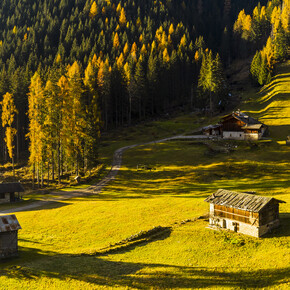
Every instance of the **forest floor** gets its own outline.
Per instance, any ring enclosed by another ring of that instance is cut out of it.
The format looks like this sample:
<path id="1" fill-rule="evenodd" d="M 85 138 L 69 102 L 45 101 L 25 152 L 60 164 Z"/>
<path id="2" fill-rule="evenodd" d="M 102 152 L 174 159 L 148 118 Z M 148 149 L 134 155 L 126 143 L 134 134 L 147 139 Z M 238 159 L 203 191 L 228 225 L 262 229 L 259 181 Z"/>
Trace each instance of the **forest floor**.
<path id="1" fill-rule="evenodd" d="M 128 149 L 123 156 L 123 162 L 118 175 L 98 194 L 78 197 L 48 204 L 39 208 L 16 213 L 22 228 L 19 232 L 19 258 L 0 262 L 0 286 L 5 289 L 63 289 L 130 288 L 143 289 L 154 288 L 228 288 L 232 289 L 259 288 L 289 289 L 290 195 L 290 146 L 286 146 L 286 137 L 290 132 L 290 62 L 281 66 L 273 82 L 258 92 L 254 88 L 243 93 L 240 109 L 269 124 L 272 140 L 250 143 L 239 141 L 203 141 L 197 140 L 154 143 Z M 241 191 L 254 191 L 258 194 L 273 196 L 287 202 L 280 207 L 281 227 L 261 239 L 224 231 L 213 231 L 206 228 L 208 205 L 203 200 L 219 188 Z M 121 147 L 183 133 L 190 133 L 200 126 L 216 122 L 218 118 L 207 120 L 188 115 L 173 118 L 163 122 L 159 121 L 117 131 L 105 137 L 102 144 L 101 157 L 104 162 L 111 163 L 113 152 Z M 228 152 L 215 148 L 228 148 Z"/>

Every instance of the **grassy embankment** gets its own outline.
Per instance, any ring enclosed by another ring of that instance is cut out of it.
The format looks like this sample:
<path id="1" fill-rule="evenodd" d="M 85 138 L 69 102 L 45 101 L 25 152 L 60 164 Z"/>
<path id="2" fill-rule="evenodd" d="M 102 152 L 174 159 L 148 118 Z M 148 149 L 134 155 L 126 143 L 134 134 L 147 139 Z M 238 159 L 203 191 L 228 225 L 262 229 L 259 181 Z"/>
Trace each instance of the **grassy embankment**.
<path id="1" fill-rule="evenodd" d="M 262 142 L 255 145 L 242 142 L 221 142 L 218 147 L 225 147 L 228 143 L 235 149 L 228 154 L 211 151 L 205 145 L 192 142 L 171 142 L 137 147 L 125 152 L 122 170 L 115 180 L 99 195 L 55 203 L 40 209 L 26 212 L 16 213 L 23 229 L 19 232 L 20 258 L 3 263 L 0 267 L 0 284 L 2 288 L 46 288 L 71 289 L 104 287 L 169 288 L 200 288 L 213 287 L 230 288 L 261 287 L 289 288 L 289 219 L 290 187 L 289 182 L 290 148 L 285 146 L 284 140 L 290 129 L 289 107 L 290 101 L 290 66 L 289 62 L 280 72 L 270 85 L 257 94 L 247 95 L 242 109 L 259 118 L 269 125 L 274 142 Z M 253 190 L 260 194 L 274 196 L 287 202 L 281 205 L 281 227 L 263 239 L 253 238 L 231 233 L 206 230 L 207 220 L 195 218 L 207 212 L 209 206 L 202 200 L 218 188 L 225 188 L 240 191 Z M 123 142 L 121 137 L 112 143 L 108 141 L 104 149 L 104 160 L 108 160 L 111 153 L 118 147 L 143 141 L 149 136 L 145 134 L 156 127 L 140 127 L 137 131 L 128 134 Z M 155 225 L 163 227 L 163 231 L 152 239 L 141 234 L 144 243 L 126 241 L 115 251 L 105 251 L 118 247 L 117 243 L 139 232 L 152 229 Z M 145 164 L 155 168 L 151 171 L 136 171 L 136 164 Z M 192 124 L 188 124 L 186 130 L 191 130 Z M 172 126 L 180 124 L 173 121 Z"/>

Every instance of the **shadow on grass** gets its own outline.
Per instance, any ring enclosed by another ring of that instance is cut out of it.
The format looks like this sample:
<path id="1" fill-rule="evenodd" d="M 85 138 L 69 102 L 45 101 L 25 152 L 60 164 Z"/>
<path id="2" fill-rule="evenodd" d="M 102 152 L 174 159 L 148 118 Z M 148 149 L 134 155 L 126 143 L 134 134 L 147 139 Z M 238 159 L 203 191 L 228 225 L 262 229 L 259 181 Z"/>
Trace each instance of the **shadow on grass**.
<path id="1" fill-rule="evenodd" d="M 4 275 L 9 279 L 16 279 L 21 282 L 26 280 L 33 281 L 39 286 L 41 286 L 41 279 L 45 278 L 65 281 L 69 281 L 70 285 L 74 285 L 74 281 L 86 282 L 94 285 L 94 287 L 100 286 L 115 287 L 132 287 L 140 289 L 157 288 L 199 288 L 218 287 L 247 288 L 251 287 L 260 288 L 275 286 L 280 285 L 281 281 L 285 283 L 288 277 L 290 268 L 246 270 L 248 268 L 240 268 L 226 267 L 222 268 L 198 267 L 179 266 L 175 265 L 152 263 L 140 263 L 106 260 L 107 259 L 92 256 L 62 255 L 56 255 L 55 253 L 42 251 L 32 248 L 21 248 L 21 258 L 29 257 L 30 263 L 22 263 L 18 260 L 5 263 L 0 266 L 0 275 Z"/>
<path id="2" fill-rule="evenodd" d="M 134 235 L 127 239 L 115 244 L 95 252 L 95 253 L 87 255 L 88 254 L 82 254 L 85 256 L 89 256 L 93 255 L 97 257 L 98 256 L 104 256 L 110 254 L 118 254 L 123 253 L 134 250 L 134 249 L 138 247 L 145 246 L 150 243 L 157 241 L 165 240 L 167 238 L 171 235 L 172 229 L 171 227 L 163 227 L 159 226 L 152 229 L 148 231 L 141 232 L 138 234 Z"/>
<path id="3" fill-rule="evenodd" d="M 274 237 L 289 237 L 290 235 L 290 213 L 281 213 L 279 214 L 280 222 L 280 226 L 276 229 L 272 230 L 272 232 L 263 236 L 263 240 L 265 238 L 270 238 L 270 239 Z"/>
<path id="4" fill-rule="evenodd" d="M 4 210 L 0 210 L 0 214 L 14 213 L 21 212 L 34 211 L 38 211 L 50 209 L 55 209 L 70 205 L 70 203 L 66 202 L 55 201 L 51 201 L 41 200 L 43 201 L 39 201 L 31 202 L 31 203 L 27 205 L 23 205 L 22 207 L 9 208 Z"/>

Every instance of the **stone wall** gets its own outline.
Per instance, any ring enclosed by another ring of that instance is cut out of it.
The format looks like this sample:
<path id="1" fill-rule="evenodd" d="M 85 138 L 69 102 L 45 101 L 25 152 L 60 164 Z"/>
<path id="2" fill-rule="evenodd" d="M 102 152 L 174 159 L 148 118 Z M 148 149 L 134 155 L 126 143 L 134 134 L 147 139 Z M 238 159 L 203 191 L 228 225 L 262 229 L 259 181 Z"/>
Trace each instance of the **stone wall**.
<path id="1" fill-rule="evenodd" d="M 5 193 L 5 198 L 0 198 L 0 204 L 5 203 L 9 203 L 10 201 L 10 193 Z"/>
<path id="2" fill-rule="evenodd" d="M 18 237 L 17 239 L 18 234 L 17 231 L 11 231 L 13 232 L 8 232 L 0 233 L 0 258 L 4 258 L 13 257 L 18 255 Z"/>
<path id="3" fill-rule="evenodd" d="M 244 134 L 244 132 L 240 131 L 223 131 L 223 138 L 226 139 L 240 140 L 244 140 L 245 139 Z"/>

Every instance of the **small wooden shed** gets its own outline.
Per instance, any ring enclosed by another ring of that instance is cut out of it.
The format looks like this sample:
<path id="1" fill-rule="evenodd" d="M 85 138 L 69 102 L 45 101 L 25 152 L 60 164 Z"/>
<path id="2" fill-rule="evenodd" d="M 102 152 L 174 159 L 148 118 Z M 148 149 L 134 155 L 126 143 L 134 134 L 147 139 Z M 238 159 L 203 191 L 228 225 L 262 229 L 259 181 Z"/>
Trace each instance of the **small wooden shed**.
<path id="1" fill-rule="evenodd" d="M 22 228 L 21 227 L 15 215 L 7 215 L 3 216 L 0 216 L 0 259 L 12 257 L 14 257 L 18 255 L 18 230 Z"/>
<path id="2" fill-rule="evenodd" d="M 202 128 L 202 131 L 204 135 L 211 136 L 221 136 L 222 134 L 222 128 L 221 124 L 217 124 L 213 125 L 210 125 Z"/>
<path id="3" fill-rule="evenodd" d="M 240 193 L 223 189 L 219 189 L 216 193 L 208 197 L 205 201 L 210 203 L 210 210 L 209 227 L 216 229 L 226 229 L 240 233 L 256 237 L 260 237 L 272 230 L 274 228 L 278 227 L 280 223 L 279 218 L 279 203 L 284 203 L 286 202 L 273 198 L 247 193 Z"/>
<path id="4" fill-rule="evenodd" d="M 24 192 L 25 191 L 21 183 L 19 182 L 15 182 L 13 183 L 0 183 L 0 204 L 5 203 L 14 202 L 18 199 L 20 198 L 19 195 L 20 192 Z"/>

